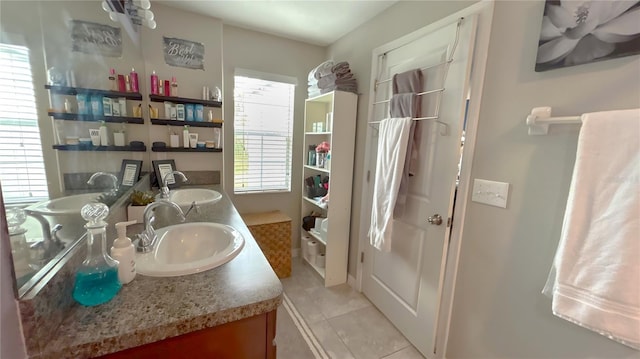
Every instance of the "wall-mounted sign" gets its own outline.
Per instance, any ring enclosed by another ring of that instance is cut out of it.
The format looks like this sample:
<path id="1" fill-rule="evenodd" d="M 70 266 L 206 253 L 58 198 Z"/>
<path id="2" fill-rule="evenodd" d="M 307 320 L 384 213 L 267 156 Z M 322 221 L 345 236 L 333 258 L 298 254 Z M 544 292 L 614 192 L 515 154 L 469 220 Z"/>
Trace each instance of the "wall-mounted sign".
<path id="1" fill-rule="evenodd" d="M 203 44 L 182 39 L 163 37 L 164 47 L 164 58 L 167 65 L 192 69 L 200 69 L 204 70 L 204 55 L 205 49 Z"/>
<path id="2" fill-rule="evenodd" d="M 90 54 L 97 54 L 110 57 L 122 57 L 122 42 L 121 29 L 101 24 L 77 20 L 72 20 L 71 38 L 72 40 L 72 51 Z"/>

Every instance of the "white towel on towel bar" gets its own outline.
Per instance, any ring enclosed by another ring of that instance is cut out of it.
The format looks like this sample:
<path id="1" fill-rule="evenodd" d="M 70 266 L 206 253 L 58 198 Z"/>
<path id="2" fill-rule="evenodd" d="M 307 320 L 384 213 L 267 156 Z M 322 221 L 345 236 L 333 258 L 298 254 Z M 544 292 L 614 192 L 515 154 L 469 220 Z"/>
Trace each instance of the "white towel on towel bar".
<path id="1" fill-rule="evenodd" d="M 379 129 L 377 160 L 369 236 L 371 245 L 380 250 L 389 252 L 391 247 L 391 240 L 393 215 L 406 157 L 412 119 L 411 117 L 385 119 L 380 122 Z"/>
<path id="2" fill-rule="evenodd" d="M 640 135 L 640 109 L 592 113 L 583 115 L 575 163 L 560 240 L 550 275 L 543 292 L 553 298 L 552 310 L 555 315 L 608 337 L 640 351 Z"/>

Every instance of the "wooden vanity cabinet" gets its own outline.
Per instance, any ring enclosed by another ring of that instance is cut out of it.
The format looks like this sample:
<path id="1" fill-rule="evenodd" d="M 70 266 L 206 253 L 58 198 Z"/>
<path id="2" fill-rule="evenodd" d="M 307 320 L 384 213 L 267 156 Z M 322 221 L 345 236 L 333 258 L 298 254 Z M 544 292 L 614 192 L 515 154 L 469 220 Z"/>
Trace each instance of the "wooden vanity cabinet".
<path id="1" fill-rule="evenodd" d="M 179 358 L 200 359 L 210 358 L 223 359 L 254 359 L 261 358 L 276 359 L 276 348 L 274 340 L 276 329 L 276 309 L 270 312 L 175 337 L 99 357 L 99 359 L 175 359 Z"/>

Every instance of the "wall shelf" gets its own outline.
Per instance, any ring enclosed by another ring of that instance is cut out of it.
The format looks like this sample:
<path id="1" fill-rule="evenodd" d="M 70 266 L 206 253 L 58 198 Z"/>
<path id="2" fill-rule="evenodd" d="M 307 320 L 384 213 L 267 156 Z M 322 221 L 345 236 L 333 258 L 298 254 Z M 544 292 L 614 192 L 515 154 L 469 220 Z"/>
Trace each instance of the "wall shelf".
<path id="1" fill-rule="evenodd" d="M 125 146 L 103 146 L 81 145 L 52 145 L 53 149 L 64 151 L 95 151 L 102 152 L 106 151 L 135 152 L 146 152 L 146 146 L 139 147 Z"/>
<path id="2" fill-rule="evenodd" d="M 214 127 L 220 128 L 222 127 L 222 123 L 209 122 L 189 121 L 172 120 L 166 119 L 151 119 L 151 123 L 154 125 L 163 125 L 178 126 L 183 127 L 181 126 L 187 125 L 191 127 L 203 127 L 216 128 Z"/>
<path id="3" fill-rule="evenodd" d="M 150 101 L 155 102 L 165 102 L 165 101 L 174 103 L 191 104 L 200 104 L 209 107 L 213 107 L 222 108 L 222 102 L 218 101 L 213 101 L 196 99 L 179 97 L 168 96 L 164 96 L 160 95 L 150 94 L 149 97 Z"/>
<path id="4" fill-rule="evenodd" d="M 45 85 L 45 89 L 47 89 L 56 94 L 69 95 L 85 94 L 92 95 L 98 95 L 111 98 L 119 98 L 123 97 L 127 99 L 134 100 L 142 100 L 142 95 L 139 93 L 128 92 L 124 92 L 105 90 L 85 88 L 71 87 L 61 86 Z"/>
<path id="5" fill-rule="evenodd" d="M 152 147 L 152 151 L 155 152 L 222 152 L 222 148 L 184 148 L 180 147 L 176 148 L 168 147 Z"/>
<path id="6" fill-rule="evenodd" d="M 104 121 L 108 123 L 125 123 L 140 124 L 144 124 L 144 119 L 137 117 L 108 116 L 81 115 L 81 114 L 58 112 L 48 112 L 48 115 L 53 117 L 55 119 L 72 121 L 95 122 Z"/>

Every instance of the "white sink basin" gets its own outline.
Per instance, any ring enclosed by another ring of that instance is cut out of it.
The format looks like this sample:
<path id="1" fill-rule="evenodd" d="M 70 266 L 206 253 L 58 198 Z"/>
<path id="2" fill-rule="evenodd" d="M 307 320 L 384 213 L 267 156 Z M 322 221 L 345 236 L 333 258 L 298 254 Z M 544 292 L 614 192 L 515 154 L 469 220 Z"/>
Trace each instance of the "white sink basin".
<path id="1" fill-rule="evenodd" d="M 200 188 L 187 188 L 183 189 L 177 189 L 170 192 L 169 200 L 177 204 L 182 207 L 188 207 L 195 201 L 197 205 L 201 205 L 214 204 L 221 200 L 222 196 L 219 192 L 213 190 Z"/>
<path id="2" fill-rule="evenodd" d="M 82 207 L 86 204 L 95 202 L 99 195 L 99 193 L 84 193 L 86 194 L 81 194 L 62 197 L 37 203 L 26 208 L 27 209 L 43 215 L 64 215 L 79 214 Z"/>
<path id="3" fill-rule="evenodd" d="M 87 193 L 75 195 L 67 196 L 40 202 L 29 206 L 25 209 L 36 214 L 42 215 L 49 223 L 51 229 L 57 224 L 61 224 L 62 228 L 58 233 L 59 237 L 64 240 L 75 240 L 87 231 L 83 227 L 86 222 L 80 215 L 81 208 L 86 204 L 96 202 L 100 193 Z"/>
<path id="4" fill-rule="evenodd" d="M 177 224 L 156 230 L 158 241 L 154 250 L 148 253 L 136 253 L 136 269 L 139 274 L 157 277 L 168 277 L 186 275 L 205 271 L 219 266 L 235 258 L 240 252 L 244 245 L 244 239 L 240 233 L 232 227 L 223 224 L 202 222 Z"/>

